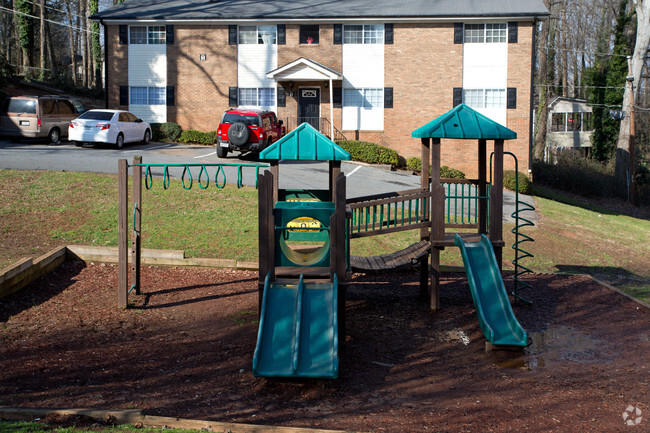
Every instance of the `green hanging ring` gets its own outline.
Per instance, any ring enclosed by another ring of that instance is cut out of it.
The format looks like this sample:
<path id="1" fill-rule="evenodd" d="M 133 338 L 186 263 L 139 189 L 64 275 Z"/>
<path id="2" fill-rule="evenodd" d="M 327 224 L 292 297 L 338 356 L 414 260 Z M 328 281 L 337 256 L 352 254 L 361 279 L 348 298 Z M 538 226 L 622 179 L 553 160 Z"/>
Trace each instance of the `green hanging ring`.
<path id="1" fill-rule="evenodd" d="M 199 187 L 202 189 L 207 189 L 209 185 L 209 175 L 205 166 L 206 165 L 202 165 L 201 168 L 198 179 Z M 206 179 L 204 185 L 202 182 L 202 177 L 205 173 Z"/>
<path id="2" fill-rule="evenodd" d="M 170 182 L 169 168 L 168 165 L 165 165 L 164 168 L 163 183 L 163 187 L 166 191 L 169 188 Z"/>
<path id="3" fill-rule="evenodd" d="M 222 165 L 219 165 L 217 171 L 216 171 L 214 180 L 217 187 L 217 188 L 221 189 L 225 187 L 226 183 L 226 175 Z M 220 173 L 221 173 L 223 181 L 220 185 L 218 179 Z"/>
<path id="4" fill-rule="evenodd" d="M 181 180 L 182 181 L 182 185 L 184 189 L 189 190 L 192 188 L 193 182 L 191 171 L 187 165 L 184 168 Z M 189 186 L 186 186 L 185 181 L 185 177 L 186 173 L 189 173 Z"/>
<path id="5" fill-rule="evenodd" d="M 152 185 L 152 177 L 151 166 L 149 165 L 146 166 L 145 175 L 145 186 L 147 190 L 151 189 Z"/>
<path id="6" fill-rule="evenodd" d="M 243 185 L 243 166 L 241 165 L 238 166 L 237 183 L 237 188 L 241 188 Z"/>

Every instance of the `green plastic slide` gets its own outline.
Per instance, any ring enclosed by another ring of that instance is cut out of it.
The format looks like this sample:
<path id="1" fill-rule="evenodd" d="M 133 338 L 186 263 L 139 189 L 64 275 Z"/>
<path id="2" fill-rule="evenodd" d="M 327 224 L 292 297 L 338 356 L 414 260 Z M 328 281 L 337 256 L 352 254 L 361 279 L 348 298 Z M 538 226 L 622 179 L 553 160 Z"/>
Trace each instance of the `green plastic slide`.
<path id="1" fill-rule="evenodd" d="M 495 345 L 516 346 L 527 346 L 527 334 L 516 318 L 512 309 L 490 240 L 483 234 L 479 243 L 464 243 L 461 237 L 456 233 L 455 244 L 460 248 L 471 292 L 482 332 L 491 344 Z"/>
<path id="2" fill-rule="evenodd" d="M 270 282 L 267 275 L 264 291 L 257 343 L 253 359 L 253 375 L 257 377 L 291 377 L 338 378 L 338 329 L 337 306 L 337 278 L 335 274 L 332 283 L 304 283 L 302 274 L 298 284 L 282 284 Z"/>

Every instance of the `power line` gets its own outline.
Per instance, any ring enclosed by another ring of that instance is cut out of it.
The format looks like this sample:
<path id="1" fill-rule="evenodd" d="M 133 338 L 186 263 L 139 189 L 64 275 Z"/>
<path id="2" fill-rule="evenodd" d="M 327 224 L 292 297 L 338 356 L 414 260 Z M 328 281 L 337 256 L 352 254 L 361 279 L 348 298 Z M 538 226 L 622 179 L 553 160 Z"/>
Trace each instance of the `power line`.
<path id="1" fill-rule="evenodd" d="M 64 10 L 55 8 L 47 5 L 46 4 L 44 8 L 52 10 L 68 15 L 68 12 Z M 35 6 L 36 6 L 40 7 L 41 5 L 31 1 L 27 0 L 22 0 L 26 3 L 29 3 Z M 86 17 L 82 15 L 70 12 L 70 15 L 81 18 L 85 19 Z"/>
<path id="2" fill-rule="evenodd" d="M 584 50 L 572 49 L 559 48 L 547 46 L 544 47 L 540 45 L 540 50 L 545 51 L 548 56 L 548 50 L 559 51 L 565 51 L 573 53 L 589 54 L 594 56 L 594 58 L 598 56 L 603 57 L 611 57 L 615 56 L 628 58 L 632 54 L 624 54 L 604 53 L 592 52 Z"/>
<path id="3" fill-rule="evenodd" d="M 72 28 L 78 31 L 86 32 L 96 34 L 100 34 L 99 32 L 95 32 L 91 30 L 82 28 L 66 23 L 56 21 L 44 18 L 44 20 L 53 24 L 62 26 Z M 0 11 L 7 13 L 17 14 L 29 17 L 38 20 L 42 18 L 17 11 L 0 6 Z"/>

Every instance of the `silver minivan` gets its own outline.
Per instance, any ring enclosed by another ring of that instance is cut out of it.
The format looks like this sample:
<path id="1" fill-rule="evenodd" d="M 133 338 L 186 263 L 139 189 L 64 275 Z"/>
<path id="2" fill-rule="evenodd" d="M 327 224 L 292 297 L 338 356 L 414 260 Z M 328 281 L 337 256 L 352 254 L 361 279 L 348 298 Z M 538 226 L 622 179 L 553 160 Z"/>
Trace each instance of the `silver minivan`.
<path id="1" fill-rule="evenodd" d="M 68 133 L 68 126 L 71 121 L 87 110 L 81 102 L 67 96 L 14 96 L 6 98 L 0 109 L 0 136 L 15 138 L 45 138 L 51 143 L 58 143 L 61 138 L 66 138 Z"/>

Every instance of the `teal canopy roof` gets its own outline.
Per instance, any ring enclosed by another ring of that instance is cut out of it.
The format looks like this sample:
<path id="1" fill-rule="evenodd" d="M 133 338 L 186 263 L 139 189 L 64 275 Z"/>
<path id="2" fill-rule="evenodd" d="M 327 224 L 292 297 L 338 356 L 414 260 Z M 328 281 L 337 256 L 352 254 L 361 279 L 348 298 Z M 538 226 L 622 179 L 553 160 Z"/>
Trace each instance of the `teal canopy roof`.
<path id="1" fill-rule="evenodd" d="M 465 104 L 460 104 L 451 110 L 412 132 L 412 137 L 419 138 L 446 138 L 469 139 L 513 139 L 517 138 L 517 133 L 507 128 L 479 113 Z"/>
<path id="2" fill-rule="evenodd" d="M 288 134 L 261 152 L 258 159 L 267 160 L 278 160 L 283 159 L 287 160 L 336 161 L 351 160 L 350 154 L 307 123 L 303 123 Z"/>

